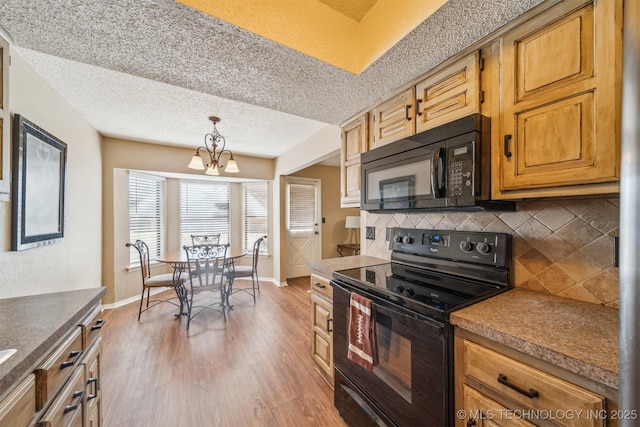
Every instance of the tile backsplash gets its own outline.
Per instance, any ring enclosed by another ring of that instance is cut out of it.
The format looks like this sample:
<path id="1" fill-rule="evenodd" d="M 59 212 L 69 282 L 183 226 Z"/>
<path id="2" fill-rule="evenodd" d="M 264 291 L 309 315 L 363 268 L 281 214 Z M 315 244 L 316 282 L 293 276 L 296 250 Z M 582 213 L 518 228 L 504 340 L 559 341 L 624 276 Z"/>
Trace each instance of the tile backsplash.
<path id="1" fill-rule="evenodd" d="M 619 199 L 584 199 L 586 200 L 530 201 L 518 202 L 516 212 L 459 212 L 378 214 L 362 211 L 362 224 L 375 227 L 375 240 L 362 239 L 362 254 L 390 260 L 390 252 L 385 236 L 386 228 L 397 227 L 446 230 L 486 231 L 510 233 L 513 237 L 513 281 L 515 286 L 603 305 L 618 307 L 619 301 L 618 269 L 613 266 L 613 237 L 618 235 Z"/>

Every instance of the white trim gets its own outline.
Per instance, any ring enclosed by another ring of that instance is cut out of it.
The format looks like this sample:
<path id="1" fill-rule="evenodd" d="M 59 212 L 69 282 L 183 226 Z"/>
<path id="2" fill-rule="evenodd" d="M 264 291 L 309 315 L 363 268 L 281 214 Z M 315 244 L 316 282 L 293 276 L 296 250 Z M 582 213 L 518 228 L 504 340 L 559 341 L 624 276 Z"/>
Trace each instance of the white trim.
<path id="1" fill-rule="evenodd" d="M 109 304 L 103 304 L 103 309 L 112 309 L 121 307 L 134 302 L 140 302 L 140 295 L 136 295 L 138 296 L 133 296 L 124 300 Z M 150 293 L 152 296 L 157 294 L 172 289 L 169 287 L 159 288 L 153 289 Z"/>

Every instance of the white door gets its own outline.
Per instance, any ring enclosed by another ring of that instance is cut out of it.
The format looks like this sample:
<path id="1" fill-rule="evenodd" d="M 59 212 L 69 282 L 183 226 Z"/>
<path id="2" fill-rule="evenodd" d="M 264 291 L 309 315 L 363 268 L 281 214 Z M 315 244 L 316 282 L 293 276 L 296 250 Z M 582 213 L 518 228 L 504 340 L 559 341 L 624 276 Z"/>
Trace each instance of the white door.
<path id="1" fill-rule="evenodd" d="M 288 177 L 286 187 L 286 221 L 287 239 L 286 248 L 287 267 L 286 274 L 287 278 L 306 276 L 311 273 L 307 263 L 320 260 L 321 256 L 320 215 L 320 181 L 313 179 Z"/>

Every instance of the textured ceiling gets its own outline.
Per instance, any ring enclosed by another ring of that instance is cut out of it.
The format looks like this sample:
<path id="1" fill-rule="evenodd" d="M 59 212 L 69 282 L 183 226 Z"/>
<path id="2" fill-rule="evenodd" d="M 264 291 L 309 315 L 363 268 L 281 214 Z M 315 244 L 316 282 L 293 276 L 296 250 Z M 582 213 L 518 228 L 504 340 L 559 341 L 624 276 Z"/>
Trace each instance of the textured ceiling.
<path id="1" fill-rule="evenodd" d="M 170 0 L 1 0 L 0 5 L 0 24 L 11 36 L 19 54 L 41 74 L 54 88 L 100 132 L 106 135 L 163 144 L 197 146 L 211 126 L 206 117 L 217 114 L 223 120 L 218 127 L 235 152 L 274 158 L 329 124 L 335 125 L 383 98 L 387 94 L 471 44 L 541 1 L 537 0 L 450 0 L 358 76 Z"/>

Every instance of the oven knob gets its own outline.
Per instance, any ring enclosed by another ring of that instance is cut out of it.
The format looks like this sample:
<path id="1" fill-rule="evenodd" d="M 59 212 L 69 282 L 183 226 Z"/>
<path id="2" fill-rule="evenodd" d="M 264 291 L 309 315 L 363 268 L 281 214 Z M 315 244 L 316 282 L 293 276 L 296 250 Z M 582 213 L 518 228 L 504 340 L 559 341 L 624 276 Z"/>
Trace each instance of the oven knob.
<path id="1" fill-rule="evenodd" d="M 404 236 L 402 240 L 404 244 L 409 244 L 413 243 L 413 238 L 409 236 Z"/>
<path id="2" fill-rule="evenodd" d="M 397 293 L 402 294 L 404 291 L 404 287 L 400 285 L 398 285 L 394 287 L 394 291 Z"/>
<path id="3" fill-rule="evenodd" d="M 397 243 L 401 243 L 402 241 L 402 236 L 401 236 L 398 235 L 394 237 L 394 241 Z"/>
<path id="4" fill-rule="evenodd" d="M 413 289 L 408 289 L 404 291 L 403 294 L 404 295 L 408 297 L 412 297 L 416 294 L 415 293 Z"/>
<path id="5" fill-rule="evenodd" d="M 481 242 L 476 244 L 476 249 L 478 253 L 485 255 L 491 252 L 491 247 L 487 243 Z"/>
<path id="6" fill-rule="evenodd" d="M 468 241 L 461 241 L 460 244 L 460 249 L 465 252 L 471 252 L 471 251 L 473 247 L 472 243 Z"/>

